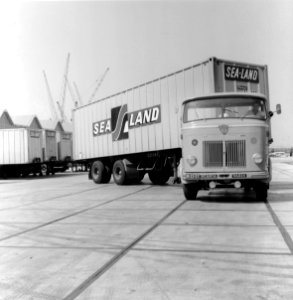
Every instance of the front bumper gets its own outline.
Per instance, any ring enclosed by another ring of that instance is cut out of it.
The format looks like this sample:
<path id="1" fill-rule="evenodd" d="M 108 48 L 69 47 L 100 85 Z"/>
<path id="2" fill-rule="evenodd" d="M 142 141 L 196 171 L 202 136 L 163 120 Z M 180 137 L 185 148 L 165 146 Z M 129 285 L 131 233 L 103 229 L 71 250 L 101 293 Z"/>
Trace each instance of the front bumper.
<path id="1" fill-rule="evenodd" d="M 203 181 L 207 181 L 207 182 L 211 181 L 222 182 L 233 182 L 241 180 L 242 181 L 248 180 L 265 181 L 269 181 L 270 176 L 268 172 L 237 172 L 217 173 L 199 172 L 201 173 L 195 172 L 183 172 L 182 175 L 182 183 L 186 184 L 191 183 Z"/>

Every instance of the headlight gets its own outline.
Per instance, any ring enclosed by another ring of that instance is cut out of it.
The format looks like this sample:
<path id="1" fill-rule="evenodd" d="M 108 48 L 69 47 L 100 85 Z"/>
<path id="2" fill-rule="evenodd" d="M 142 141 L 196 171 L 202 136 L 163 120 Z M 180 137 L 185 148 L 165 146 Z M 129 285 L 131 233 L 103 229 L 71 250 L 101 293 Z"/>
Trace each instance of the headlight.
<path id="1" fill-rule="evenodd" d="M 192 141 L 192 145 L 195 146 L 197 146 L 198 142 L 198 140 L 197 139 L 193 139 Z"/>
<path id="2" fill-rule="evenodd" d="M 261 154 L 257 153 L 255 153 L 255 155 L 254 153 L 252 157 L 254 161 L 256 164 L 259 164 L 263 162 L 263 158 Z"/>
<path id="3" fill-rule="evenodd" d="M 187 159 L 188 164 L 191 166 L 195 166 L 197 164 L 197 160 L 195 156 L 188 156 Z"/>

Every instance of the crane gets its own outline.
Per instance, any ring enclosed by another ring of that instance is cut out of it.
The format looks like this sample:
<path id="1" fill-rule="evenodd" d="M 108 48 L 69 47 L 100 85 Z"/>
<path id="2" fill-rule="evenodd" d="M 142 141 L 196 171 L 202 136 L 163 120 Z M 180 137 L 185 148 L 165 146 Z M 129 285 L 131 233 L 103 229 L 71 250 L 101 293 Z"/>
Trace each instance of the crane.
<path id="1" fill-rule="evenodd" d="M 88 103 L 91 103 L 93 100 L 95 96 L 103 81 L 109 70 L 109 67 L 108 67 L 103 74 L 100 80 L 98 81 L 97 79 L 98 83 L 96 86 L 96 87 L 91 96 L 89 99 Z"/>
<path id="2" fill-rule="evenodd" d="M 43 69 L 43 73 L 44 77 L 47 90 L 49 100 L 52 116 L 54 121 L 59 119 L 54 103 L 50 87 L 48 81 L 47 76 L 45 71 Z"/>
<path id="3" fill-rule="evenodd" d="M 73 84 L 77 97 L 80 104 L 81 105 L 83 105 L 83 102 L 79 91 L 77 86 L 75 82 L 73 82 Z"/>
<path id="4" fill-rule="evenodd" d="M 65 103 L 67 86 L 68 79 L 67 81 L 69 67 L 70 57 L 70 53 L 68 53 L 66 61 L 65 70 L 63 78 L 63 83 L 61 89 L 61 95 L 60 104 L 58 101 L 57 104 L 58 105 L 61 115 L 61 122 L 65 121 L 66 116 L 65 115 Z"/>
<path id="5" fill-rule="evenodd" d="M 72 100 L 74 104 L 75 109 L 77 106 L 78 108 L 78 100 L 77 100 L 75 95 L 74 94 L 72 87 L 67 77 L 66 76 L 67 83 L 67 87 L 71 96 Z"/>

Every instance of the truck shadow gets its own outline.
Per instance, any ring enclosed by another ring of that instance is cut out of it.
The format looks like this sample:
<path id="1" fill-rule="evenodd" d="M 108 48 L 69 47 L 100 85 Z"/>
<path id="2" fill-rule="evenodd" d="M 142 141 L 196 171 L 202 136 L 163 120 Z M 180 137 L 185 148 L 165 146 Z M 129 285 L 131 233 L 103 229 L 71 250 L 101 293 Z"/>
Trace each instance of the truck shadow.
<path id="1" fill-rule="evenodd" d="M 35 176 L 32 174 L 28 175 L 23 177 L 24 176 L 9 176 L 5 178 L 0 178 L 0 183 L 7 183 L 12 180 L 14 181 L 18 181 L 37 180 L 46 180 L 60 178 L 64 178 L 68 177 L 84 175 L 86 173 L 82 172 L 73 172 L 75 173 L 69 172 L 60 173 L 56 173 L 53 175 L 42 175 L 44 176 L 36 175 Z"/>
<path id="2" fill-rule="evenodd" d="M 264 203 L 264 199 L 257 199 L 253 190 L 249 191 L 244 191 L 244 189 L 234 190 L 236 189 L 218 189 L 210 191 L 199 192 L 197 199 L 199 201 L 205 202 L 222 203 Z"/>

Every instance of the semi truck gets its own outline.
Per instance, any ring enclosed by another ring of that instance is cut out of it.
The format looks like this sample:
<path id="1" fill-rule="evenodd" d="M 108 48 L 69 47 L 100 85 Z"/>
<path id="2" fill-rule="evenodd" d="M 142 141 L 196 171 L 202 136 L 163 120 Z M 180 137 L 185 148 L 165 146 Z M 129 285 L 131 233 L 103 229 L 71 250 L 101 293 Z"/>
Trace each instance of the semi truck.
<path id="1" fill-rule="evenodd" d="M 270 110 L 267 66 L 225 60 L 212 57 L 202 62 L 77 108 L 73 112 L 73 156 L 75 160 L 89 164 L 89 178 L 96 183 L 109 183 L 112 174 L 116 184 L 139 183 L 147 173 L 153 184 L 165 184 L 172 175 L 174 182 L 182 181 L 184 194 L 187 199 L 196 199 L 199 189 L 211 189 L 219 187 L 254 188 L 258 196 L 266 199 L 271 173 L 271 167 L 268 155 L 269 145 L 272 141 L 270 119 L 273 114 Z M 254 106 L 258 106 L 255 116 L 249 115 Z M 280 106 L 276 111 L 280 112 Z"/>

